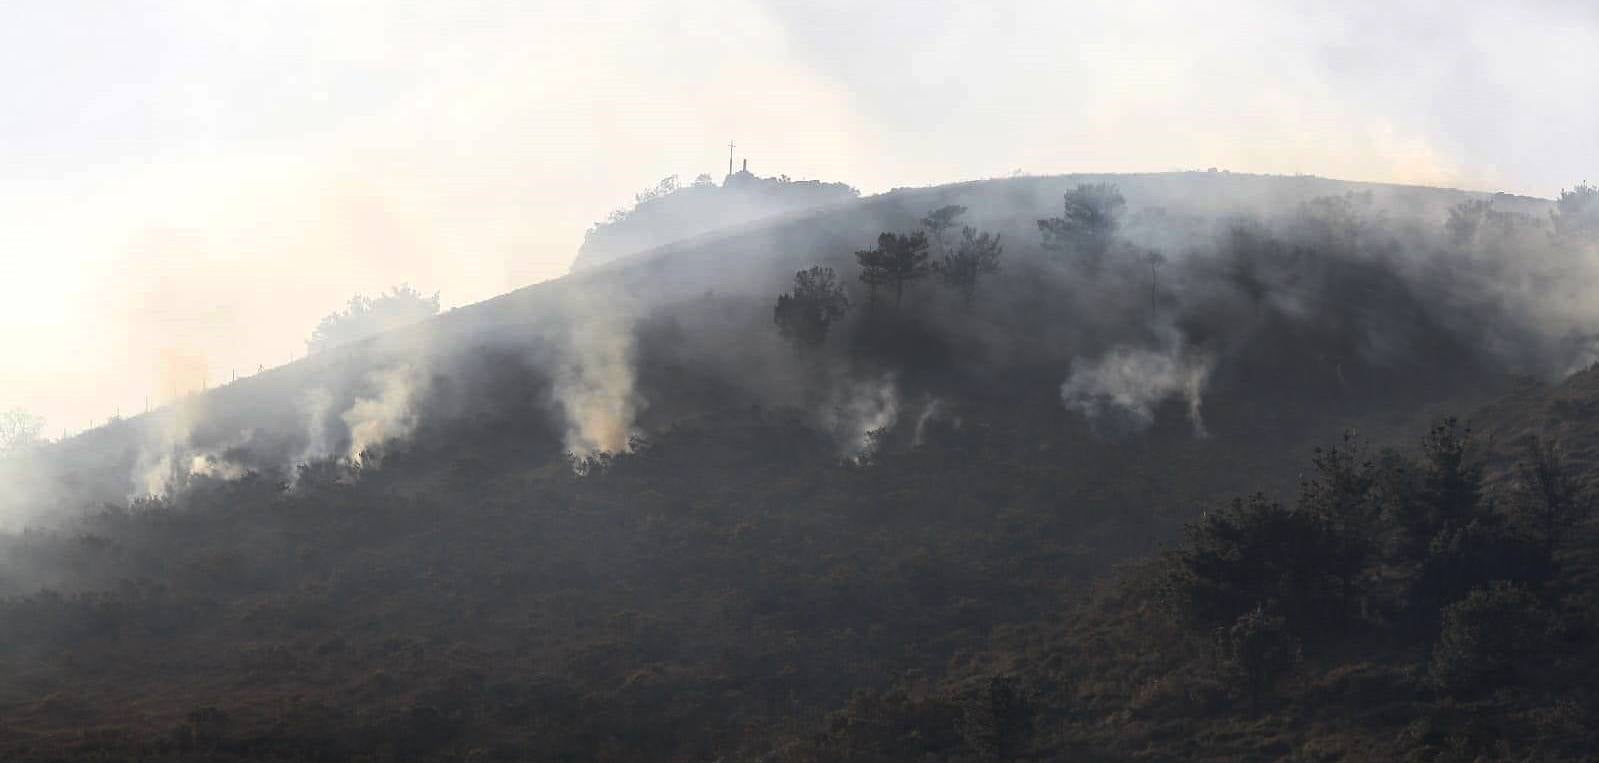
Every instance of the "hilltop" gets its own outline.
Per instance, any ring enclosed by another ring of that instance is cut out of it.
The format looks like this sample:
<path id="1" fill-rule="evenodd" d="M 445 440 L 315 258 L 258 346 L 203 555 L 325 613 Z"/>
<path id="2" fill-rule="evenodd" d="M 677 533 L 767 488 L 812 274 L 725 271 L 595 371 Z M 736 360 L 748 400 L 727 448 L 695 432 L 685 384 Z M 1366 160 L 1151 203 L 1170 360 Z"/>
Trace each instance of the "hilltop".
<path id="1" fill-rule="evenodd" d="M 575 272 L 704 233 L 783 214 L 851 201 L 859 192 L 845 184 L 812 180 L 793 180 L 785 176 L 762 178 L 749 172 L 747 160 L 743 169 L 730 173 L 719 187 L 705 174 L 689 185 L 680 185 L 675 175 L 664 179 L 654 187 L 636 195 L 633 207 L 617 210 L 587 231 L 571 270 Z"/>

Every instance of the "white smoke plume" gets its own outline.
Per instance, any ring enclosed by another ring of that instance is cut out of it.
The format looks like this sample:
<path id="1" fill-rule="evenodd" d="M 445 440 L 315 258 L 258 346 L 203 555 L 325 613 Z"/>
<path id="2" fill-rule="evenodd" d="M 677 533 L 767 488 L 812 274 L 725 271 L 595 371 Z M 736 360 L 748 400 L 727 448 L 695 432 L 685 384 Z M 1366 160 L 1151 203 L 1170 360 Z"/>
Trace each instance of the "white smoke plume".
<path id="1" fill-rule="evenodd" d="M 566 423 L 563 445 L 569 454 L 580 461 L 602 454 L 627 452 L 636 433 L 636 418 L 646 403 L 636 390 L 635 341 L 632 322 L 614 304 L 589 304 L 589 300 L 573 300 L 561 356 L 553 381 L 553 393 L 563 412 Z"/>
<path id="2" fill-rule="evenodd" d="M 247 447 L 253 439 L 255 429 L 245 429 L 236 436 L 222 443 L 202 449 L 190 449 L 183 454 L 183 462 L 188 465 L 184 477 L 190 478 L 199 477 L 228 481 L 240 479 L 249 474 L 250 468 L 223 455 L 231 451 Z"/>
<path id="3" fill-rule="evenodd" d="M 332 395 L 325 389 L 319 387 L 311 390 L 299 399 L 299 409 L 306 423 L 306 446 L 291 465 L 291 472 L 297 472 L 292 467 L 299 464 L 305 464 L 324 459 L 332 455 L 332 444 L 327 428 L 328 418 L 333 406 Z"/>
<path id="4" fill-rule="evenodd" d="M 165 452 L 158 450 L 142 450 L 139 459 L 134 482 L 134 492 L 129 496 L 130 500 L 145 497 L 157 498 L 166 495 L 175 475 L 174 466 L 174 454 L 169 446 Z"/>
<path id="5" fill-rule="evenodd" d="M 921 447 L 924 442 L 927 425 L 938 416 L 942 406 L 942 401 L 938 398 L 929 398 L 920 414 L 917 418 L 914 431 L 912 444 L 913 448 Z"/>
<path id="6" fill-rule="evenodd" d="M 873 381 L 847 381 L 835 387 L 832 403 L 824 412 L 824 425 L 834 435 L 845 459 L 858 463 L 870 459 L 876 445 L 876 436 L 894 425 L 899 415 L 900 401 L 895 378 L 890 374 Z"/>
<path id="7" fill-rule="evenodd" d="M 376 388 L 378 393 L 375 397 L 358 397 L 352 406 L 340 416 L 349 429 L 350 442 L 347 454 L 350 463 L 357 465 L 368 465 L 367 460 L 375 455 L 380 447 L 391 442 L 408 438 L 418 423 L 417 401 L 426 391 L 428 377 L 411 364 L 403 364 L 372 373 L 367 378 Z"/>
<path id="8" fill-rule="evenodd" d="M 188 470 L 183 458 L 190 447 L 191 434 L 202 413 L 203 396 L 187 396 L 145 419 L 143 436 L 132 477 L 132 489 L 128 499 L 165 496 L 179 479 L 185 476 Z"/>
<path id="9" fill-rule="evenodd" d="M 1082 412 L 1096 428 L 1108 428 L 1113 431 L 1142 431 L 1153 424 L 1156 407 L 1171 397 L 1180 396 L 1187 402 L 1189 420 L 1197 437 L 1208 437 L 1202 416 L 1202 395 L 1215 362 L 1212 355 L 1187 350 L 1181 341 L 1171 339 L 1158 351 L 1120 345 L 1091 362 L 1073 361 L 1071 374 L 1061 386 L 1061 398 L 1067 409 Z"/>
<path id="10" fill-rule="evenodd" d="M 236 480 L 245 476 L 249 471 L 243 466 L 216 455 L 207 453 L 190 456 L 189 476 L 199 476 L 221 480 Z"/>

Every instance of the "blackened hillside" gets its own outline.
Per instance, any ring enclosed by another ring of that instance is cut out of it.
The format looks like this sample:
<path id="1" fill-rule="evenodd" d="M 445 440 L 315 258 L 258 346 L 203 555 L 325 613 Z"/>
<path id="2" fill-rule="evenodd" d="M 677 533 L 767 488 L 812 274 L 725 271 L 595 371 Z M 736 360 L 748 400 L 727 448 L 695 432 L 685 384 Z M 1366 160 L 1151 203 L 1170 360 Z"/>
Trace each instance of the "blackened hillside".
<path id="1" fill-rule="evenodd" d="M 1498 198 L 1486 209 L 1462 192 L 1216 174 L 1002 180 L 896 193 L 675 244 L 512 294 L 214 391 L 181 406 L 92 433 L 8 466 L 9 516 L 32 527 L 0 538 L 0 744 L 6 759 L 301 760 L 876 760 L 1581 757 L 1591 725 L 1590 525 L 1574 511 L 1551 542 L 1524 469 L 1533 435 L 1560 439 L 1551 469 L 1571 476 L 1572 507 L 1588 500 L 1590 372 L 1560 381 L 1592 351 L 1582 300 L 1570 300 L 1590 243 L 1554 235 L 1546 202 Z M 983 231 L 1003 243 L 997 272 L 984 271 L 970 299 L 914 260 L 925 217 L 952 204 L 972 233 L 922 239 L 927 262 L 947 263 Z M 807 283 L 851 305 L 828 323 L 780 332 L 779 293 L 799 300 Z M 1476 430 L 1432 424 L 1450 413 L 1483 422 Z M 867 267 L 906 281 L 899 297 L 890 281 L 862 282 Z M 833 270 L 831 281 L 795 279 L 810 267 Z"/>

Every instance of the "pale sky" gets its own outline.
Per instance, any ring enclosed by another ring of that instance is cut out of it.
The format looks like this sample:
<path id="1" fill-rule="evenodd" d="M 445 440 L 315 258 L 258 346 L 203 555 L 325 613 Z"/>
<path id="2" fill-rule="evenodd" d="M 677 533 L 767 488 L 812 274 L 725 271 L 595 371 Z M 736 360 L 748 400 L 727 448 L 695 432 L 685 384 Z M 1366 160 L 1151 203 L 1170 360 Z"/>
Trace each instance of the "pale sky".
<path id="1" fill-rule="evenodd" d="M 1445 185 L 1547 196 L 1599 172 L 1599 9 L 1592 0 L 1309 2 L 1250 0 L 1191 2 L 870 2 L 771 0 L 611 2 L 284 0 L 4 0 L 0 19 L 0 409 L 21 406 L 46 416 L 52 437 L 161 397 L 163 356 L 195 358 L 214 383 L 299 355 L 314 323 L 356 292 L 373 293 L 405 280 L 458 306 L 564 273 L 588 225 L 666 174 L 724 173 L 730 137 L 758 173 L 846 181 L 867 192 L 1010 174 L 1220 168 Z"/>

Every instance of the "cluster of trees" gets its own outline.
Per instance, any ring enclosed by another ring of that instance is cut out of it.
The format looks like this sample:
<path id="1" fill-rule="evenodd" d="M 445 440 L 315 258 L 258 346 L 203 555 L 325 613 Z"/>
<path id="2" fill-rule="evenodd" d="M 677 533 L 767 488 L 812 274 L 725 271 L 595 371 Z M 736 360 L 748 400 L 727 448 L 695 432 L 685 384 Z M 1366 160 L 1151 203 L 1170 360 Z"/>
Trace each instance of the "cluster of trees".
<path id="1" fill-rule="evenodd" d="M 1064 195 L 1062 217 L 1040 219 L 1037 223 L 1046 249 L 1074 259 L 1093 271 L 1102 266 L 1110 251 L 1125 214 L 1126 202 L 1116 185 L 1105 183 L 1095 184 L 1082 184 Z"/>
<path id="2" fill-rule="evenodd" d="M 1496 205 L 1497 198 L 1467 200 L 1451 208 L 1444 229 L 1449 243 L 1457 247 L 1479 246 L 1508 255 L 1517 249 L 1529 248 L 1541 239 L 1569 248 L 1579 248 L 1599 240 L 1599 187 L 1581 183 L 1568 190 L 1563 190 L 1557 198 L 1547 220 L 1527 213 L 1500 209 Z"/>
<path id="3" fill-rule="evenodd" d="M 806 270 L 797 272 L 793 291 L 779 296 L 774 312 L 774 321 L 783 337 L 802 349 L 812 349 L 823 344 L 832 324 L 846 314 L 850 306 L 847 294 L 837 281 L 835 272 L 829 267 L 814 266 Z"/>
<path id="4" fill-rule="evenodd" d="M 968 208 L 949 204 L 932 210 L 921 220 L 922 230 L 905 233 L 884 232 L 879 235 L 876 248 L 855 252 L 855 259 L 860 269 L 858 279 L 867 289 L 866 307 L 875 311 L 879 306 L 879 290 L 892 290 L 894 309 L 901 309 L 907 286 L 936 274 L 944 285 L 957 294 L 966 310 L 972 307 L 981 278 L 998 272 L 1003 248 L 999 236 L 964 225 L 954 242 L 949 234 Z M 823 345 L 831 325 L 848 311 L 851 303 L 833 268 L 816 266 L 796 273 L 793 291 L 780 295 L 774 310 L 774 321 L 783 336 L 802 348 Z"/>
<path id="5" fill-rule="evenodd" d="M 1556 208 L 1552 215 L 1555 232 L 1560 236 L 1575 239 L 1599 240 L 1599 188 L 1585 182 L 1579 184 L 1570 190 L 1563 190 L 1556 201 Z"/>
<path id="6" fill-rule="evenodd" d="M 869 308 L 877 305 L 879 287 L 893 287 L 895 309 L 901 306 L 906 285 L 921 279 L 932 273 L 933 267 L 930 258 L 928 235 L 920 231 L 907 234 L 884 232 L 879 235 L 877 248 L 855 252 L 861 270 L 859 278 L 867 287 Z"/>
<path id="7" fill-rule="evenodd" d="M 679 176 L 675 174 L 663 178 L 654 185 L 634 194 L 634 208 L 669 196 L 687 187 L 698 189 L 713 187 L 716 183 L 709 173 L 700 173 L 689 186 L 684 186 L 680 183 Z M 620 208 L 612 211 L 608 216 L 607 222 L 617 222 L 626 218 L 630 213 L 630 209 Z"/>
<path id="8" fill-rule="evenodd" d="M 1303 482 L 1296 502 L 1288 506 L 1257 495 L 1208 514 L 1187 527 L 1183 543 L 1167 556 L 1164 593 L 1171 612 L 1197 635 L 1214 640 L 1256 710 L 1275 681 L 1296 664 L 1304 650 L 1324 648 L 1358 630 L 1385 629 L 1401 638 L 1430 642 L 1429 683 L 1444 696 L 1468 697 L 1515 680 L 1518 658 L 1537 652 L 1549 617 L 1545 585 L 1555 571 L 1555 555 L 1593 505 L 1558 447 L 1535 439 L 1528 447 L 1506 502 L 1484 487 L 1484 464 L 1469 432 L 1451 418 L 1431 429 L 1417 459 L 1388 450 L 1374 455 L 1352 434 L 1338 447 L 1316 451 L 1314 476 Z"/>
<path id="9" fill-rule="evenodd" d="M 983 279 L 999 272 L 1004 249 L 1000 236 L 958 222 L 969 208 L 951 204 L 932 209 L 920 221 L 921 229 L 907 233 L 883 232 L 878 237 L 876 247 L 855 252 L 859 281 L 865 285 L 867 309 L 879 308 L 880 292 L 891 292 L 894 309 L 901 310 L 907 288 L 932 275 L 958 297 L 963 308 L 971 310 Z M 1110 254 L 1125 213 L 1126 201 L 1115 184 L 1081 184 L 1064 195 L 1062 216 L 1037 220 L 1045 249 L 1058 255 L 1062 261 L 1096 273 Z M 831 267 L 817 266 L 796 273 L 793 291 L 779 295 L 773 318 L 781 334 L 803 348 L 823 344 L 831 325 L 848 311 L 850 304 L 846 290 Z M 1159 254 L 1150 252 L 1151 268 L 1160 263 Z"/>
<path id="10" fill-rule="evenodd" d="M 1395 251 L 1408 241 L 1376 208 L 1370 190 L 1325 196 L 1301 204 L 1297 215 L 1282 220 L 1284 238 L 1265 225 L 1233 225 L 1214 258 L 1188 258 L 1179 265 L 1178 279 L 1220 279 L 1221 292 L 1189 300 L 1160 290 L 1161 267 L 1168 262 L 1160 250 L 1138 245 L 1121 236 L 1127 217 L 1128 202 L 1114 183 L 1083 183 L 1063 194 L 1059 215 L 1036 220 L 1043 251 L 1078 276 L 1105 284 L 1104 294 L 1120 293 L 1121 310 L 1135 306 L 1130 287 L 1146 280 L 1150 316 L 1167 304 L 1191 317 L 1195 311 L 1224 309 L 1221 302 L 1239 296 L 1250 302 L 1258 319 L 1273 290 L 1352 292 L 1357 279 L 1386 279 L 1395 291 L 1379 296 L 1366 287 L 1358 293 L 1323 294 L 1312 299 L 1413 299 L 1377 253 Z M 880 315 L 879 308 L 903 309 L 907 290 L 935 275 L 969 311 L 977 300 L 984 279 L 1000 270 L 1003 248 L 999 236 L 959 223 L 967 208 L 948 204 L 927 212 L 914 232 L 881 232 L 874 247 L 854 253 L 868 316 Z M 1444 241 L 1476 256 L 1463 264 L 1432 260 L 1425 267 L 1478 268 L 1510 279 L 1509 269 L 1539 267 L 1529 252 L 1557 254 L 1599 239 L 1599 188 L 1583 184 L 1561 194 L 1548 218 L 1496 206 L 1497 199 L 1475 199 L 1453 207 L 1444 226 Z M 793 290 L 781 296 L 773 317 L 781 335 L 803 347 L 819 346 L 852 305 L 844 278 L 822 266 L 797 274 Z M 1304 319 L 1316 332 L 1341 325 L 1338 319 L 1320 316 Z M 1344 363 L 1335 363 L 1334 376 L 1347 386 Z M 1183 324 L 1219 330 L 1204 318 Z M 1160 209 L 1141 212 L 1163 226 Z M 1484 352 L 1481 337 L 1469 337 L 1478 345 L 1466 352 Z"/>
<path id="11" fill-rule="evenodd" d="M 855 258 L 860 270 L 859 279 L 867 288 L 869 307 L 878 305 L 878 290 L 892 288 L 895 310 L 901 308 L 906 287 L 930 276 L 937 275 L 943 284 L 959 296 L 964 306 L 971 308 L 981 278 L 998 272 L 1003 248 L 999 236 L 962 225 L 958 238 L 951 242 L 951 232 L 968 209 L 960 205 L 945 205 L 932 210 L 920 221 L 922 229 L 908 233 L 885 232 L 879 235 L 876 248 L 855 252 Z"/>
<path id="12" fill-rule="evenodd" d="M 390 292 L 373 297 L 357 295 L 350 299 L 346 309 L 329 314 L 321 320 L 306 343 L 308 352 L 313 354 L 387 331 L 416 323 L 438 314 L 440 299 L 438 291 L 429 297 L 405 283 L 391 288 Z"/>

